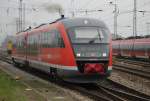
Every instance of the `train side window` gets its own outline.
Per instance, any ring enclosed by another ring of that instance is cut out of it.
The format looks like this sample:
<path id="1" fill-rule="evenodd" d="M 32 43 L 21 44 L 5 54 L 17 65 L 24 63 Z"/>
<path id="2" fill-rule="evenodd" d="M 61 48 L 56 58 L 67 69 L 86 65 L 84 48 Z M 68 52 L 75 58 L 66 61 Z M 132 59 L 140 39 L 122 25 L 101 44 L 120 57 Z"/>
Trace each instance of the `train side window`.
<path id="1" fill-rule="evenodd" d="M 46 36 L 44 32 L 40 33 L 42 34 L 42 47 L 45 48 L 46 48 Z"/>
<path id="2" fill-rule="evenodd" d="M 36 51 L 38 47 L 38 33 L 35 33 L 34 36 L 34 47 Z"/>
<path id="3" fill-rule="evenodd" d="M 52 40 L 51 35 L 52 33 L 51 32 L 47 32 L 48 34 L 48 47 L 51 47 Z"/>
<path id="4" fill-rule="evenodd" d="M 63 39 L 61 36 L 60 32 L 57 30 L 55 32 L 55 38 L 57 39 L 56 42 L 57 40 L 56 45 L 57 47 L 64 48 L 65 47 Z"/>
<path id="5" fill-rule="evenodd" d="M 30 34 L 28 37 L 28 52 L 30 55 L 30 49 L 31 45 L 30 42 L 31 44 L 30 38 Z"/>
<path id="6" fill-rule="evenodd" d="M 41 33 L 41 47 L 44 48 L 45 48 L 45 35 L 42 31 Z"/>
<path id="7" fill-rule="evenodd" d="M 46 49 L 47 47 L 47 39 L 48 41 L 47 37 L 47 33 L 45 31 L 44 36 L 44 43 Z"/>
<path id="8" fill-rule="evenodd" d="M 62 38 L 60 33 L 57 29 L 56 31 L 56 38 L 58 39 L 57 42 L 57 46 L 61 48 L 64 48 L 65 46 L 63 38 Z"/>
<path id="9" fill-rule="evenodd" d="M 56 40 L 53 40 L 54 44 L 54 47 L 59 47 L 59 43 L 58 43 L 60 36 L 59 32 L 57 32 L 59 31 L 55 29 L 54 32 L 54 39 Z"/>
<path id="10" fill-rule="evenodd" d="M 48 48 L 49 47 L 48 42 L 49 38 L 49 34 L 50 33 L 46 32 L 46 47 Z"/>
<path id="11" fill-rule="evenodd" d="M 33 51 L 35 48 L 36 44 L 35 35 L 31 36 L 33 37 Z"/>
<path id="12" fill-rule="evenodd" d="M 42 33 L 40 33 L 40 48 L 42 48 Z"/>
<path id="13" fill-rule="evenodd" d="M 46 49 L 47 47 L 47 34 L 48 33 L 44 32 L 44 45 Z"/>
<path id="14" fill-rule="evenodd" d="M 18 42 L 18 37 L 16 37 L 16 47 L 18 51 L 19 40 Z"/>
<path id="15" fill-rule="evenodd" d="M 31 37 L 31 52 L 33 48 L 33 35 L 31 35 L 30 39 Z"/>
<path id="16" fill-rule="evenodd" d="M 55 30 L 52 30 L 46 33 L 48 33 L 48 47 L 53 48 L 57 47 L 56 46 L 56 41 L 57 39 L 55 37 Z"/>
<path id="17" fill-rule="evenodd" d="M 31 35 L 29 35 L 28 39 L 29 37 L 29 49 L 31 46 Z"/>
<path id="18" fill-rule="evenodd" d="M 147 50 L 150 54 L 150 45 L 147 45 Z"/>
<path id="19" fill-rule="evenodd" d="M 21 37 L 19 37 L 19 51 L 21 47 Z"/>
<path id="20" fill-rule="evenodd" d="M 59 31 L 56 29 L 54 29 L 48 32 L 42 33 L 41 35 L 41 39 L 42 47 L 52 48 L 61 47 L 61 48 L 65 47 L 64 42 L 61 36 Z"/>
<path id="21" fill-rule="evenodd" d="M 32 35 L 30 35 L 30 50 L 32 50 Z"/>
<path id="22" fill-rule="evenodd" d="M 42 49 L 43 47 L 43 33 L 41 31 L 40 36 L 40 45 Z"/>

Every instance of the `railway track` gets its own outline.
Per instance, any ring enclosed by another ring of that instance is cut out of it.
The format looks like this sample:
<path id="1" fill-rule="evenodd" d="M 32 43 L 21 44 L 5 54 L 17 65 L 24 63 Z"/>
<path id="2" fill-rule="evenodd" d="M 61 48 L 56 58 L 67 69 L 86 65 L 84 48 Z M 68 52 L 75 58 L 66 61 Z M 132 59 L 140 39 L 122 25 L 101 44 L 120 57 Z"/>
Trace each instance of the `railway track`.
<path id="1" fill-rule="evenodd" d="M 113 100 L 109 99 L 103 94 L 99 95 L 101 94 L 98 94 L 98 92 L 94 92 L 90 91 L 90 93 L 88 89 L 86 89 L 80 85 L 72 84 L 60 81 L 53 80 L 55 79 L 53 78 L 52 78 L 47 74 L 43 72 L 36 69 L 30 68 L 30 70 L 26 68 L 15 67 L 13 68 L 17 68 L 29 73 L 33 75 L 43 79 L 49 82 L 53 82 L 55 84 L 60 86 L 64 88 L 69 88 L 69 89 L 77 91 L 83 94 L 84 95 L 88 96 L 93 99 L 97 101 L 101 100 L 102 101 L 111 101 Z M 1 60 L 10 64 L 10 62 L 9 61 L 5 61 L 5 59 L 3 59 Z M 95 91 L 97 90 L 93 88 L 93 91 Z"/>
<path id="2" fill-rule="evenodd" d="M 7 63 L 12 64 L 12 61 L 10 56 L 8 55 L 3 55 L 5 56 L 1 55 L 0 56 L 0 60 L 7 62 Z"/>
<path id="3" fill-rule="evenodd" d="M 150 101 L 150 96 L 144 94 L 133 90 L 126 87 L 120 84 L 114 82 L 110 80 L 107 80 L 103 82 L 95 84 L 89 84 L 85 85 L 81 84 L 74 84 L 68 83 L 61 81 L 55 81 L 54 78 L 50 78 L 47 74 L 35 69 L 28 70 L 27 68 L 18 68 L 22 70 L 30 73 L 45 80 L 49 82 L 49 81 L 55 83 L 55 84 L 63 87 L 68 88 L 72 90 L 75 90 L 97 101 L 134 101 L 132 100 L 141 101 Z M 10 64 L 11 62 L 10 58 L 7 57 L 6 59 L 3 58 L 2 60 Z"/>
<path id="4" fill-rule="evenodd" d="M 146 61 L 148 62 L 142 61 L 137 60 L 137 61 L 132 59 L 124 58 L 115 58 L 114 60 L 119 62 L 123 62 L 129 64 L 140 66 L 145 67 L 150 67 L 150 62 Z"/>
<path id="5" fill-rule="evenodd" d="M 141 61 L 130 60 L 124 59 L 122 59 L 118 58 L 120 59 L 115 59 L 115 61 L 113 65 L 113 69 L 124 72 L 138 76 L 145 78 L 150 79 L 150 70 L 149 66 L 150 68 L 150 63 Z"/>
<path id="6" fill-rule="evenodd" d="M 131 74 L 135 75 L 149 79 L 150 79 L 150 71 L 146 71 L 139 69 L 137 69 L 125 66 L 126 65 L 120 65 L 114 64 L 113 67 L 113 69 L 117 70 Z"/>
<path id="7" fill-rule="evenodd" d="M 148 96 L 142 93 L 136 91 L 125 86 L 115 82 L 109 79 L 106 81 L 102 82 L 98 84 L 100 88 L 101 89 L 105 90 L 107 92 L 111 95 L 116 95 L 114 96 L 119 97 L 119 100 L 117 101 L 121 100 L 119 101 L 148 101 L 150 100 L 150 96 Z"/>
<path id="8" fill-rule="evenodd" d="M 79 90 L 81 93 L 81 91 L 85 93 L 83 94 L 86 94 L 97 101 L 134 101 L 132 100 L 137 101 L 148 101 L 150 100 L 150 96 L 143 94 L 134 90 L 128 88 L 122 85 L 117 83 L 110 80 L 106 80 L 103 82 L 95 84 L 81 85 L 76 87 L 75 89 Z"/>

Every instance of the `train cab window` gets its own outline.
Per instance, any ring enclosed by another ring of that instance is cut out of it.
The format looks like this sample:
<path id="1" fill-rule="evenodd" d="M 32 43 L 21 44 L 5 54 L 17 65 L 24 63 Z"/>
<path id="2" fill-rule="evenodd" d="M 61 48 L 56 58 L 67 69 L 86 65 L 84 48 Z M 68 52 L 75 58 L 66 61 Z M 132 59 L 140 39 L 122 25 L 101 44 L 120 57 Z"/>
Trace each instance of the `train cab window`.
<path id="1" fill-rule="evenodd" d="M 73 44 L 74 43 L 90 43 L 88 44 L 95 43 L 108 43 L 109 39 L 109 31 L 106 29 L 95 27 L 74 27 L 76 28 L 72 28 L 68 29 L 68 33 L 70 38 Z"/>

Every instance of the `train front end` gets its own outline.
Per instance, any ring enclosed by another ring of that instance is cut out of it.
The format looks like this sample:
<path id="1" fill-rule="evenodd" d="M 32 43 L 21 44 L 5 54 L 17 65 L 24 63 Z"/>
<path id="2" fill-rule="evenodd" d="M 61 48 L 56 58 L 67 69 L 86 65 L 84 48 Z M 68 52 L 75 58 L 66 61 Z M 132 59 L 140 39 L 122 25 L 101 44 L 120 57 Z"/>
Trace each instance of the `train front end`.
<path id="1" fill-rule="evenodd" d="M 75 18 L 77 19 L 65 20 L 63 21 L 65 28 L 73 53 L 74 58 L 76 65 L 77 70 L 74 70 L 65 72 L 66 75 L 67 73 L 67 77 L 65 79 L 72 82 L 78 82 L 83 83 L 94 82 L 100 80 L 109 76 L 112 70 L 112 52 L 110 36 L 111 36 L 109 31 L 105 24 L 102 22 L 98 20 L 94 19 L 78 18 L 79 19 Z"/>

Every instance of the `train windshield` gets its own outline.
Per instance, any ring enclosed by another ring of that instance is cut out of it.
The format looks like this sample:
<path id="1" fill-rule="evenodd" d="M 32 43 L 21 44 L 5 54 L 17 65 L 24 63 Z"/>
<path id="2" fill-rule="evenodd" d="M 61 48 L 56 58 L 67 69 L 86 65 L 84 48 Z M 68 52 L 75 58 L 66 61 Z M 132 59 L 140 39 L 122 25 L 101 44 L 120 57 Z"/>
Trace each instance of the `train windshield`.
<path id="1" fill-rule="evenodd" d="M 96 43 L 108 43 L 108 31 L 106 29 L 95 27 L 77 27 L 73 28 L 69 29 L 69 30 L 68 32 L 71 39 L 72 43 L 87 43 L 91 44 Z"/>

